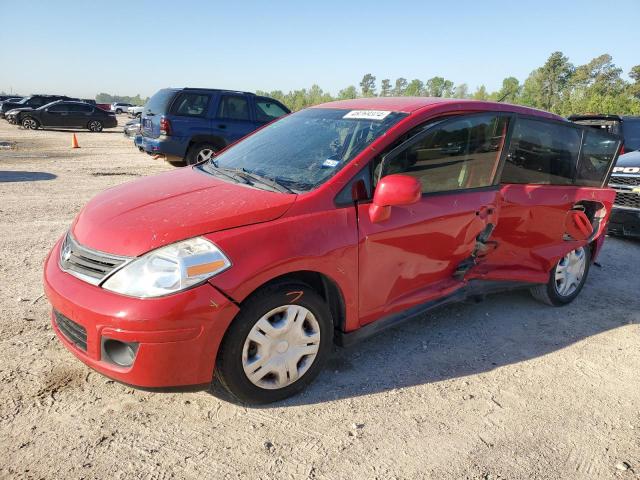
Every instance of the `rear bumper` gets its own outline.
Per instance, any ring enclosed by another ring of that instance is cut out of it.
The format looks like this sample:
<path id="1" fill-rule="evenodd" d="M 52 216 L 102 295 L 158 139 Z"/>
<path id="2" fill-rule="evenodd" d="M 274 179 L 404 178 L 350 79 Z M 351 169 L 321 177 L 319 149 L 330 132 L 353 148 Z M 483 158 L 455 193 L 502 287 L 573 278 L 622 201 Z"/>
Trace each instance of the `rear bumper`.
<path id="1" fill-rule="evenodd" d="M 55 310 L 86 330 L 86 350 L 79 346 L 61 331 L 53 313 L 51 319 L 53 328 L 63 345 L 85 364 L 107 376 L 131 385 L 151 388 L 205 384 L 211 381 L 218 347 L 228 326 L 239 308 L 208 283 L 174 295 L 153 299 L 137 299 L 116 294 L 82 281 L 62 271 L 58 265 L 60 242 L 58 242 L 45 262 L 44 281 L 45 292 Z M 118 366 L 103 355 L 102 348 L 105 339 L 111 339 L 139 344 L 132 366 L 127 367 Z"/>
<path id="2" fill-rule="evenodd" d="M 640 210 L 618 208 L 614 207 L 612 210 L 608 227 L 608 232 L 611 234 L 640 238 Z"/>
<path id="3" fill-rule="evenodd" d="M 145 151 L 146 152 L 153 155 L 164 155 L 170 157 L 184 158 L 185 157 L 188 144 L 188 139 L 180 137 L 168 137 L 152 138 L 142 135 L 142 146 Z"/>

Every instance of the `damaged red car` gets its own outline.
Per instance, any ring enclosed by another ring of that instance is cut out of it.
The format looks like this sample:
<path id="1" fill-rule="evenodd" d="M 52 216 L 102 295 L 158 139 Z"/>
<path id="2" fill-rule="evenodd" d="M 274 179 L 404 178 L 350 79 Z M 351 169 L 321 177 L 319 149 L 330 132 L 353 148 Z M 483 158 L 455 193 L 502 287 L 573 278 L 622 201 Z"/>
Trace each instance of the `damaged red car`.
<path id="1" fill-rule="evenodd" d="M 98 195 L 86 205 L 50 253 L 44 271 L 45 291 L 52 305 L 52 325 L 62 344 L 84 363 L 107 376 L 138 387 L 160 387 L 218 383 L 239 402 L 262 403 L 280 400 L 305 388 L 321 370 L 334 344 L 347 345 L 437 307 L 469 296 L 528 287 L 535 298 L 552 306 L 566 305 L 578 296 L 601 246 L 615 194 L 606 184 L 621 144 L 618 137 L 566 121 L 558 116 L 529 108 L 490 102 L 408 97 L 359 99 L 324 104 L 292 114 L 259 130 L 204 163 L 117 186 Z"/>

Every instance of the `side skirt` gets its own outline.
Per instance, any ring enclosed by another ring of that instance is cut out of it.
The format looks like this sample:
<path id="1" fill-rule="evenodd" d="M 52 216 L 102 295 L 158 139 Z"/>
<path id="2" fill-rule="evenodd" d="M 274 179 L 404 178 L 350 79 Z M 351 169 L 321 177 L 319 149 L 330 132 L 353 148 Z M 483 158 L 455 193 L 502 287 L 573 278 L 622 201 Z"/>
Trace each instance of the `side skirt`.
<path id="1" fill-rule="evenodd" d="M 350 332 L 335 331 L 334 340 L 335 344 L 342 347 L 348 347 L 368 338 L 420 316 L 436 308 L 449 304 L 461 302 L 471 297 L 476 297 L 499 292 L 529 288 L 539 284 L 520 282 L 472 280 L 467 284 L 446 297 L 439 298 L 377 320 Z"/>

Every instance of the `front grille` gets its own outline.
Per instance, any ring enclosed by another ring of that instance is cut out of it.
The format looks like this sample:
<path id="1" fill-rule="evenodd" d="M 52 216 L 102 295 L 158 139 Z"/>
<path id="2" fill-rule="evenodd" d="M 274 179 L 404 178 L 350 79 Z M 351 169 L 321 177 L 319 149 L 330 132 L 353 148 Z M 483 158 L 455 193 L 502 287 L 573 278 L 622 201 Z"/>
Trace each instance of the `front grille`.
<path id="1" fill-rule="evenodd" d="M 632 186 L 640 186 L 640 176 L 621 176 L 615 175 L 610 178 L 609 185 L 615 188 L 615 186 L 619 185 Z"/>
<path id="2" fill-rule="evenodd" d="M 79 244 L 69 233 L 65 238 L 61 249 L 60 258 L 60 265 L 63 270 L 91 284 L 98 285 L 102 280 L 116 269 L 122 266 L 130 259 L 127 257 L 118 256 L 105 253 L 90 249 Z"/>
<path id="3" fill-rule="evenodd" d="M 616 193 L 616 198 L 613 206 L 628 208 L 640 209 L 640 194 L 632 192 L 625 192 L 617 190 Z"/>
<path id="4" fill-rule="evenodd" d="M 74 322 L 59 312 L 54 310 L 54 316 L 56 324 L 59 329 L 68 340 L 84 351 L 87 351 L 87 338 L 86 329 L 80 325 Z"/>

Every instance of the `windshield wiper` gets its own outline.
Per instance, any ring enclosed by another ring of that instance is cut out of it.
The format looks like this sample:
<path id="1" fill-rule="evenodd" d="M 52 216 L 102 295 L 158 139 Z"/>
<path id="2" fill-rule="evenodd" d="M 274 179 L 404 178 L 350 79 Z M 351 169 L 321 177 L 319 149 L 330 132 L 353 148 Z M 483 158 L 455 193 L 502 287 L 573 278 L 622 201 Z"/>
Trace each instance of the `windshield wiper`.
<path id="1" fill-rule="evenodd" d="M 239 174 L 247 176 L 251 179 L 263 184 L 269 186 L 278 191 L 282 193 L 295 193 L 295 191 L 283 184 L 274 179 L 261 175 L 255 172 L 251 172 L 244 169 L 245 168 L 241 168 L 236 170 Z"/>
<path id="2" fill-rule="evenodd" d="M 210 165 L 214 168 L 206 168 L 206 170 L 215 175 L 217 174 L 229 178 L 237 183 L 240 183 L 252 185 L 252 183 L 245 177 L 239 174 L 239 172 L 234 169 L 230 169 L 222 167 L 218 167 L 215 162 L 208 162 L 203 165 L 203 167 Z"/>

